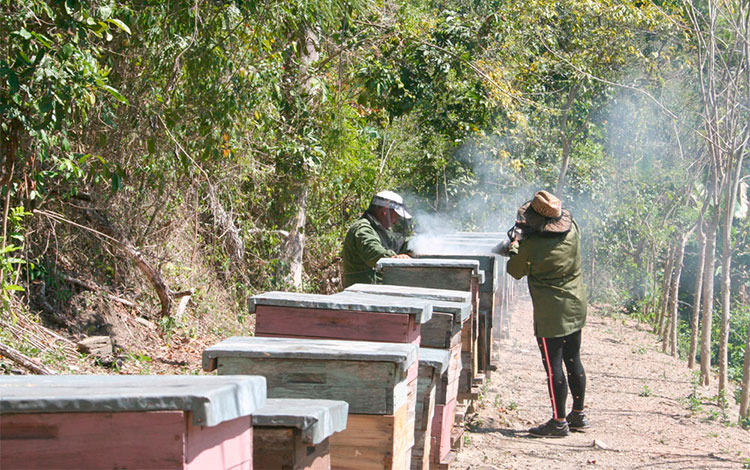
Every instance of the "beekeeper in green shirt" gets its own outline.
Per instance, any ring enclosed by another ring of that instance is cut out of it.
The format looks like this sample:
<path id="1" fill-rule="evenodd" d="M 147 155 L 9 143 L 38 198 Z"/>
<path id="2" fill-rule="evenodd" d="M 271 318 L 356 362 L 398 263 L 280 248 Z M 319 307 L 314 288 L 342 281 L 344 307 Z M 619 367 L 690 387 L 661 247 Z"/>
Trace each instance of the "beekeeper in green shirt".
<path id="1" fill-rule="evenodd" d="M 349 229 L 345 238 L 342 252 L 343 266 L 343 284 L 345 288 L 356 283 L 375 283 L 379 278 L 374 269 L 378 260 L 385 257 L 409 258 L 408 254 L 402 253 L 405 246 L 405 235 L 393 232 L 392 227 L 401 220 L 410 220 L 411 216 L 405 207 L 401 196 L 391 191 L 382 191 L 373 196 L 369 208 Z"/>
<path id="2" fill-rule="evenodd" d="M 528 430 L 531 435 L 537 437 L 563 437 L 568 435 L 570 430 L 582 431 L 589 426 L 584 410 L 586 376 L 580 357 L 581 331 L 586 322 L 587 302 L 581 269 L 580 229 L 567 209 L 563 209 L 561 200 L 546 191 L 538 191 L 532 200 L 522 205 L 518 211 L 516 223 L 509 233 L 510 242 L 506 244 L 506 255 L 510 256 L 506 268 L 508 273 L 516 279 L 526 276 L 533 306 L 534 330 L 547 374 L 548 387 L 554 415 L 548 422 Z M 565 415 L 568 386 L 573 398 L 572 412 Z M 568 374 L 563 373 L 563 363 Z"/>

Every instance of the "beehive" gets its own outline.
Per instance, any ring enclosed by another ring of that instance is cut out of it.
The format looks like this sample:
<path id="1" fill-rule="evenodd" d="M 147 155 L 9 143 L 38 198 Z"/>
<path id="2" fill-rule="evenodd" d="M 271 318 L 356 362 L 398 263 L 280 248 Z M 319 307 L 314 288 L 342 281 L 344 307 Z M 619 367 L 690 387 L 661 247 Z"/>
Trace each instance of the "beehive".
<path id="1" fill-rule="evenodd" d="M 409 410 L 415 409 L 418 371 L 418 348 L 415 344 L 290 338 L 233 337 L 207 349 L 202 357 L 205 371 L 218 370 L 218 374 L 241 374 L 260 375 L 267 378 L 269 398 L 315 398 L 347 401 L 349 405 L 349 416 L 346 430 L 331 436 L 331 468 L 352 469 L 408 469 L 414 438 L 414 419 L 409 417 Z"/>
<path id="2" fill-rule="evenodd" d="M 88 469 L 99 468 L 178 469 L 252 469 L 252 413 L 264 404 L 266 399 L 265 378 L 252 376 L 206 377 L 202 376 L 23 376 L 19 377 L 0 377 L 0 468 L 17 469 Z"/>
<path id="3" fill-rule="evenodd" d="M 255 467 L 261 469 L 326 470 L 331 468 L 330 455 L 330 437 L 335 433 L 343 431 L 346 427 L 348 411 L 348 405 L 345 401 L 310 399 L 268 399 L 263 407 L 257 410 L 253 416 L 253 451 Z"/>

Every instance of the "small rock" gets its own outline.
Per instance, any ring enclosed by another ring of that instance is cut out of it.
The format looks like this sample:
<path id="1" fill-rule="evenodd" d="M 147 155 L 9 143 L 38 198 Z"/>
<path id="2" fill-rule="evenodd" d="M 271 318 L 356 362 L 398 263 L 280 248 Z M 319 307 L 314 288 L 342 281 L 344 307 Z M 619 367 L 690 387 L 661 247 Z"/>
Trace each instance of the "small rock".
<path id="1" fill-rule="evenodd" d="M 100 356 L 107 356 L 112 355 L 113 351 L 112 339 L 108 336 L 92 336 L 82 340 L 77 343 L 77 348 L 79 352 Z"/>
<path id="2" fill-rule="evenodd" d="M 595 449 L 608 450 L 610 449 L 609 445 L 608 445 L 602 441 L 597 439 L 595 439 L 592 444 L 592 445 Z"/>

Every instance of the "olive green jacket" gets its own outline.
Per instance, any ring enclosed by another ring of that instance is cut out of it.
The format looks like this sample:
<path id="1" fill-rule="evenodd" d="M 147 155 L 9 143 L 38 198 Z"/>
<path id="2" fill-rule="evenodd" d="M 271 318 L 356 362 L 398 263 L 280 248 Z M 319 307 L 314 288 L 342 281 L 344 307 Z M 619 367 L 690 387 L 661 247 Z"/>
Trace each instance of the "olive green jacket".
<path id="1" fill-rule="evenodd" d="M 508 273 L 518 280 L 527 275 L 529 291 L 532 299 L 534 314 L 534 330 L 537 337 L 553 338 L 569 335 L 583 328 L 586 322 L 587 308 L 586 294 L 581 271 L 580 234 L 578 225 L 574 221 L 571 230 L 566 234 L 556 236 L 541 234 L 533 234 L 522 240 L 515 254 L 512 252 L 506 268 Z"/>
<path id="2" fill-rule="evenodd" d="M 374 269 L 379 259 L 396 255 L 404 244 L 403 239 L 385 228 L 370 213 L 364 213 L 349 229 L 345 238 L 342 252 L 343 266 L 343 286 L 347 287 L 355 283 L 375 283 L 380 281 L 380 276 Z"/>

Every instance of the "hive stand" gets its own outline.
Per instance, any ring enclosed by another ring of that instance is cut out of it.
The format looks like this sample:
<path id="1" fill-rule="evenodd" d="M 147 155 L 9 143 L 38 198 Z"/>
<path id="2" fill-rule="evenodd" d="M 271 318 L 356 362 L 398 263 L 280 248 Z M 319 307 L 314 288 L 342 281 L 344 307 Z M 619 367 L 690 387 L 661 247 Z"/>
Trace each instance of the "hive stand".
<path id="1" fill-rule="evenodd" d="M 471 328 L 462 328 L 462 374 L 459 385 L 459 395 L 464 398 L 469 399 L 475 398 L 472 388 L 474 379 L 478 372 L 478 352 L 477 348 L 479 295 L 478 287 L 484 280 L 484 273 L 479 270 L 479 262 L 475 260 L 447 259 L 429 259 L 425 258 L 415 259 L 384 258 L 378 261 L 375 268 L 382 272 L 384 284 L 441 289 L 459 290 L 472 293 L 472 311 L 470 319 Z"/>
<path id="2" fill-rule="evenodd" d="M 385 298 L 368 298 L 356 295 L 336 296 L 281 292 L 269 292 L 252 297 L 250 310 L 256 314 L 256 336 L 312 338 L 375 341 L 419 344 L 421 331 L 420 326 L 432 318 L 432 308 L 430 303 L 419 299 L 413 299 L 407 303 Z"/>
<path id="3" fill-rule="evenodd" d="M 172 469 L 205 470 L 214 469 L 253 470 L 252 447 L 253 435 L 251 415 L 266 402 L 266 383 L 264 377 L 248 376 L 207 377 L 203 376 L 19 376 L 0 378 L 0 469 L 74 469 L 131 468 L 159 470 Z"/>
<path id="4" fill-rule="evenodd" d="M 346 428 L 348 409 L 348 402 L 333 400 L 299 399 L 268 399 L 265 405 L 253 414 L 253 446 L 254 464 L 257 469 L 304 470 L 327 470 L 331 468 L 329 436 Z"/>
<path id="5" fill-rule="evenodd" d="M 414 436 L 414 421 L 410 420 L 408 411 L 415 408 L 418 370 L 418 348 L 415 344 L 290 338 L 246 337 L 233 337 L 209 348 L 203 353 L 203 366 L 206 371 L 218 370 L 219 374 L 241 374 L 260 375 L 267 378 L 269 398 L 315 398 L 347 401 L 349 405 L 347 428 L 331 437 L 331 469 L 409 469 Z"/>

